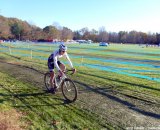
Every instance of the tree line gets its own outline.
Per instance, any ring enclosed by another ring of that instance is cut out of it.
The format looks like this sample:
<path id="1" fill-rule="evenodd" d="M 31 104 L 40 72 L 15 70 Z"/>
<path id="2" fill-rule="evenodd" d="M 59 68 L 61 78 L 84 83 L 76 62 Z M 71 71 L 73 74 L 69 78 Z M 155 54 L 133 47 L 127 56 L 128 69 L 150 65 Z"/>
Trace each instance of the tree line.
<path id="1" fill-rule="evenodd" d="M 148 33 L 142 32 L 132 31 L 126 32 L 128 31 L 111 32 L 107 32 L 104 26 L 100 27 L 98 31 L 94 29 L 90 30 L 86 27 L 76 31 L 73 31 L 67 27 L 63 27 L 55 24 L 54 25 L 50 25 L 43 28 L 41 28 L 35 25 L 30 24 L 26 21 L 23 21 L 19 19 L 15 18 L 8 18 L 0 15 L 0 39 L 9 40 L 13 39 L 22 40 L 29 40 L 33 41 L 42 40 L 52 40 L 65 41 L 73 39 L 74 40 L 91 40 L 94 42 L 105 42 L 124 43 L 128 43 L 147 44 L 159 44 L 160 42 L 160 34 L 158 33 Z"/>

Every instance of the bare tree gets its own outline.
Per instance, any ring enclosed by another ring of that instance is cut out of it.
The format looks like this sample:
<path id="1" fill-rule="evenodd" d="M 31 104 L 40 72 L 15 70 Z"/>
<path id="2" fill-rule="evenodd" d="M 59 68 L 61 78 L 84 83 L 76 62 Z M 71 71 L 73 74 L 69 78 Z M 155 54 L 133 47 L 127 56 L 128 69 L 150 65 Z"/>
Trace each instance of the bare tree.
<path id="1" fill-rule="evenodd" d="M 61 32 L 61 40 L 65 41 L 73 39 L 73 34 L 72 30 L 68 29 L 67 27 L 63 27 L 62 31 Z"/>
<path id="2" fill-rule="evenodd" d="M 105 27 L 103 26 L 99 28 L 99 31 L 98 40 L 104 42 L 108 42 L 109 38 L 109 35 L 106 31 Z"/>
<path id="3" fill-rule="evenodd" d="M 121 31 L 118 33 L 119 37 L 119 42 L 122 43 L 126 43 L 127 42 L 127 38 L 128 34 L 126 31 Z"/>
<path id="4" fill-rule="evenodd" d="M 95 42 L 97 41 L 97 39 L 98 31 L 94 29 L 92 29 L 90 33 L 89 39 Z"/>

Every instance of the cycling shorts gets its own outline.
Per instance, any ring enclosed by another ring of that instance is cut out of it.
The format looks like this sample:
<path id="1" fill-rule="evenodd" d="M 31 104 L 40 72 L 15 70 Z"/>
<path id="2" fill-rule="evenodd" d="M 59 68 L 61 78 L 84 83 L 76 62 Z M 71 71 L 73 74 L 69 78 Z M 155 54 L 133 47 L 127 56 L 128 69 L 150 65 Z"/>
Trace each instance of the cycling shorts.
<path id="1" fill-rule="evenodd" d="M 54 67 L 54 62 L 52 60 L 52 62 L 48 60 L 48 68 L 50 72 L 53 72 L 55 65 Z M 60 64 L 63 64 L 59 61 L 57 61 L 58 66 L 60 66 Z"/>

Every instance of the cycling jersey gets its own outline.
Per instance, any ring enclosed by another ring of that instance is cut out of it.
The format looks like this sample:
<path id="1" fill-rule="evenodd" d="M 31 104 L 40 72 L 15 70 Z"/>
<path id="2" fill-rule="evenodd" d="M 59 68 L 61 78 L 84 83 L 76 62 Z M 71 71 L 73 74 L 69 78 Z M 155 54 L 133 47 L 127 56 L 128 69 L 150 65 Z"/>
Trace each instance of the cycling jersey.
<path id="1" fill-rule="evenodd" d="M 67 53 L 66 51 L 63 55 L 61 55 L 59 54 L 59 50 L 54 51 L 49 57 L 48 60 L 48 64 L 50 64 L 56 66 L 57 70 L 62 70 L 59 68 L 59 64 L 58 66 L 59 62 L 58 59 L 64 57 L 69 61 L 69 64 L 72 69 L 73 67 L 72 63 Z M 54 67 L 53 68 L 54 70 Z M 50 69 L 50 68 L 49 67 L 49 69 Z"/>

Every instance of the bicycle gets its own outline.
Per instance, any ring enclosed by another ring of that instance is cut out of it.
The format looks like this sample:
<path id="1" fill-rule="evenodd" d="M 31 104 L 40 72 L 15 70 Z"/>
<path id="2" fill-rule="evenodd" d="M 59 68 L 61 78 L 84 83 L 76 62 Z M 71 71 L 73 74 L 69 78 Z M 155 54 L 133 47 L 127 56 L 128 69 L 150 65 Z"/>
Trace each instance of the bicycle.
<path id="1" fill-rule="evenodd" d="M 66 74 L 70 71 L 74 71 L 72 70 L 66 70 L 66 71 L 62 73 L 64 74 L 60 77 L 57 76 L 59 75 L 55 73 L 54 84 L 57 89 L 61 88 L 62 93 L 64 97 L 67 101 L 72 102 L 76 101 L 78 93 L 77 87 L 76 86 L 74 82 L 69 78 L 68 78 Z M 46 73 L 45 73 L 44 77 L 44 81 L 46 89 L 49 90 L 50 90 L 51 86 L 50 81 L 50 73 L 48 72 Z M 59 82 L 58 79 L 58 77 L 59 78 Z"/>

